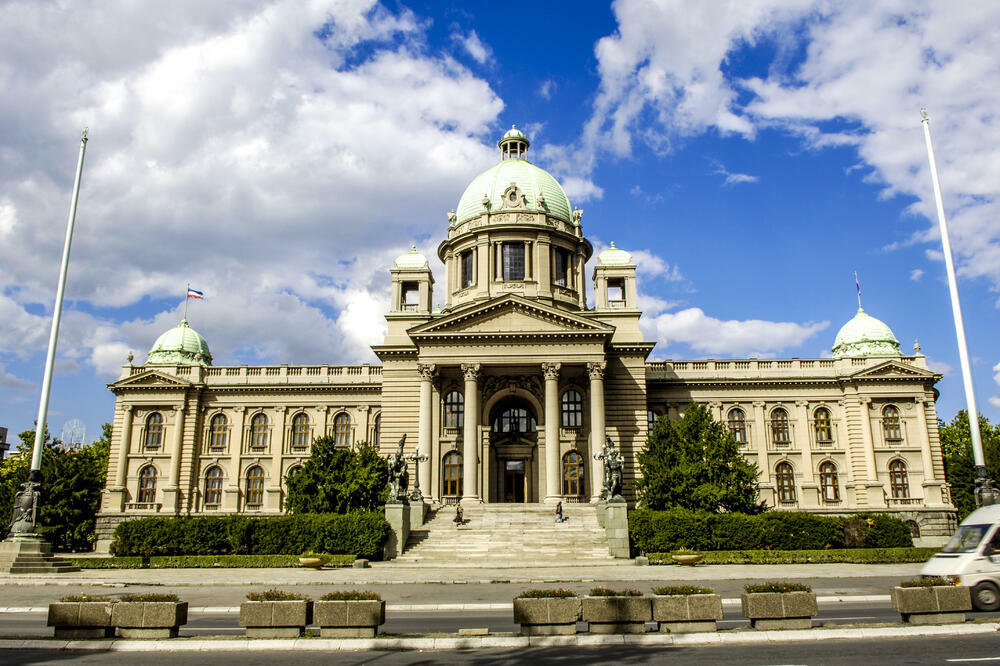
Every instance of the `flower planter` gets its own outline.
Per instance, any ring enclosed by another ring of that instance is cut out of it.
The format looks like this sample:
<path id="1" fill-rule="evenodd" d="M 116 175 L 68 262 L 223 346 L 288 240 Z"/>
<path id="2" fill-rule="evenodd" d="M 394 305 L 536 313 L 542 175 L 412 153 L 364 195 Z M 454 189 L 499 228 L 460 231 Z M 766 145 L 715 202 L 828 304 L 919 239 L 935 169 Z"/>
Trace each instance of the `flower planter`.
<path id="1" fill-rule="evenodd" d="M 514 622 L 520 624 L 522 635 L 552 635 L 573 634 L 577 632 L 576 625 L 581 615 L 581 600 L 577 597 L 553 597 L 551 598 L 515 598 L 513 602 Z"/>
<path id="2" fill-rule="evenodd" d="M 49 604 L 48 609 L 47 625 L 54 627 L 54 638 L 59 639 L 86 639 L 114 637 L 115 631 L 112 621 L 112 601 L 101 602 L 59 602 Z"/>
<path id="3" fill-rule="evenodd" d="M 286 601 L 244 601 L 240 607 L 240 625 L 246 628 L 246 637 L 251 638 L 295 638 L 302 635 L 306 626 L 311 625 L 312 602 L 305 600 L 288 600 Z"/>
<path id="4" fill-rule="evenodd" d="M 652 600 L 652 620 L 658 622 L 660 632 L 669 633 L 686 633 L 712 631 L 717 631 L 717 621 L 723 617 L 721 596 L 717 594 L 687 594 L 683 595 L 653 595 Z"/>
<path id="5" fill-rule="evenodd" d="M 122 638 L 146 639 L 177 638 L 180 625 L 187 624 L 188 602 L 159 601 L 155 602 L 120 601 L 113 604 L 111 621 Z"/>
<path id="6" fill-rule="evenodd" d="M 949 586 L 917 587 L 892 587 L 891 592 L 892 608 L 901 614 L 902 623 L 915 624 L 940 624 L 965 622 L 965 612 L 971 610 L 971 596 L 969 587 L 947 585 Z"/>
<path id="7" fill-rule="evenodd" d="M 704 558 L 704 554 L 699 553 L 697 554 L 677 554 L 671 555 L 671 559 L 678 564 L 688 566 L 693 566 Z"/>
<path id="8" fill-rule="evenodd" d="M 385 622 L 385 602 L 380 600 L 346 600 L 342 601 L 315 601 L 313 609 L 313 623 L 321 627 L 321 637 L 344 638 L 374 638 L 380 625 Z"/>
<path id="9" fill-rule="evenodd" d="M 741 598 L 743 615 L 749 619 L 752 628 L 764 630 L 777 629 L 809 629 L 812 625 L 811 618 L 817 615 L 818 611 L 815 592 L 794 591 L 792 592 L 765 592 L 743 593 Z"/>
<path id="10" fill-rule="evenodd" d="M 645 633 L 644 623 L 652 620 L 651 601 L 649 597 L 593 597 L 587 596 L 582 599 L 583 620 L 589 623 L 589 629 L 591 633 L 607 634 L 630 633 Z"/>
<path id="11" fill-rule="evenodd" d="M 298 560 L 301 566 L 314 569 L 320 569 L 329 562 L 329 558 L 317 557 L 299 557 Z"/>

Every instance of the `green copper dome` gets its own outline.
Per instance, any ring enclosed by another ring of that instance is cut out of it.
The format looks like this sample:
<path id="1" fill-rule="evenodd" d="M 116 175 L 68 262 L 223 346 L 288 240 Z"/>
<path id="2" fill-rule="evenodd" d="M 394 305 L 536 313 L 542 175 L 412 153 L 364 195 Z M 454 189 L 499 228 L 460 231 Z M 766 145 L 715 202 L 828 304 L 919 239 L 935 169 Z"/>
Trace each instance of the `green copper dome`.
<path id="1" fill-rule="evenodd" d="M 598 264 L 606 266 L 620 266 L 632 264 L 632 256 L 626 251 L 616 248 L 614 242 L 611 242 L 610 247 L 599 254 L 598 259 Z"/>
<path id="2" fill-rule="evenodd" d="M 428 268 L 428 261 L 426 257 L 418 252 L 413 244 L 409 252 L 400 256 L 395 260 L 394 265 L 395 269 L 410 270 L 420 270 Z"/>
<path id="3" fill-rule="evenodd" d="M 832 350 L 835 357 L 900 355 L 899 343 L 890 328 L 883 322 L 867 314 L 860 306 L 856 315 L 841 328 L 837 335 Z"/>
<path id="4" fill-rule="evenodd" d="M 212 359 L 207 343 L 203 337 L 190 327 L 185 318 L 180 324 L 161 335 L 155 342 L 148 355 L 146 364 L 195 365 L 210 366 Z"/>

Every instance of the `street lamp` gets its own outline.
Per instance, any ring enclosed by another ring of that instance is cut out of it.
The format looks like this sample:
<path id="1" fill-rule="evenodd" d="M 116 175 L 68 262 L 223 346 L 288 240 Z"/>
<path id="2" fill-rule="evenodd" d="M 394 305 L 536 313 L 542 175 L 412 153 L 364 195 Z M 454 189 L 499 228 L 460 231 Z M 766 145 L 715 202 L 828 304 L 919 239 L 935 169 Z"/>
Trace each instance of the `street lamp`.
<path id="1" fill-rule="evenodd" d="M 410 501 L 419 502 L 423 500 L 423 496 L 420 487 L 419 480 L 419 463 L 426 462 L 429 458 L 428 454 L 420 453 L 411 453 L 405 455 L 404 458 L 408 461 L 413 462 L 418 464 L 414 466 L 415 471 L 414 478 L 414 488 L 409 497 Z"/>

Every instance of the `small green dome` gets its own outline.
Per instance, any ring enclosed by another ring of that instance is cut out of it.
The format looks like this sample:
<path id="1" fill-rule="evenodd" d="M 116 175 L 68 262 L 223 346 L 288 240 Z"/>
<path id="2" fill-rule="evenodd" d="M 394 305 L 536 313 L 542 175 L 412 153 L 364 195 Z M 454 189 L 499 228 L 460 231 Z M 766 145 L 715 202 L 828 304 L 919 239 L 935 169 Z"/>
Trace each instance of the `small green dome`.
<path id="1" fill-rule="evenodd" d="M 883 322 L 867 314 L 860 306 L 856 315 L 841 328 L 837 335 L 832 349 L 834 358 L 858 356 L 876 356 L 899 355 L 900 351 L 899 343 L 890 328 Z"/>
<path id="2" fill-rule="evenodd" d="M 155 342 L 148 355 L 146 364 L 194 365 L 211 366 L 212 356 L 206 341 L 202 336 L 189 326 L 185 319 L 177 326 L 162 334 Z"/>
<path id="3" fill-rule="evenodd" d="M 428 261 L 426 257 L 418 252 L 415 245 L 411 245 L 410 252 L 400 256 L 395 260 L 394 265 L 395 269 L 410 270 L 422 270 L 428 268 Z"/>
<path id="4" fill-rule="evenodd" d="M 506 132 L 498 142 L 498 146 L 502 145 L 506 140 L 515 139 L 523 141 L 526 144 L 530 145 L 527 136 L 521 131 L 512 125 L 512 128 Z"/>
<path id="5" fill-rule="evenodd" d="M 632 256 L 626 251 L 616 248 L 614 242 L 611 242 L 610 247 L 599 254 L 598 259 L 598 264 L 606 266 L 620 266 L 632 264 Z"/>

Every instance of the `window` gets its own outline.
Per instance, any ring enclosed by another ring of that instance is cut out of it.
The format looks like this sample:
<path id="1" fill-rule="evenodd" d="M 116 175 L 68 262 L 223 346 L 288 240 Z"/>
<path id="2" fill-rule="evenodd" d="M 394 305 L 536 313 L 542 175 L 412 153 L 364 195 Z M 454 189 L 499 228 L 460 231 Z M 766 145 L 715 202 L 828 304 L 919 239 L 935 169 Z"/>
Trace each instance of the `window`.
<path id="1" fill-rule="evenodd" d="M 649 432 L 652 432 L 656 422 L 658 415 L 655 411 L 650 409 L 651 410 L 647 410 L 647 427 Z"/>
<path id="2" fill-rule="evenodd" d="M 832 421 L 830 411 L 825 408 L 819 408 L 814 413 L 814 428 L 816 444 L 830 444 L 833 440 Z"/>
<path id="3" fill-rule="evenodd" d="M 254 507 L 258 508 L 263 504 L 264 486 L 264 470 L 259 466 L 253 466 L 247 470 L 246 479 L 246 503 L 248 507 Z"/>
<path id="4" fill-rule="evenodd" d="M 406 311 L 417 311 L 419 306 L 419 295 L 418 284 L 414 282 L 403 282 L 401 288 L 401 310 Z"/>
<path id="5" fill-rule="evenodd" d="M 228 418 L 223 414 L 217 414 L 210 420 L 209 439 L 209 449 L 215 451 L 220 451 L 226 448 L 228 433 Z"/>
<path id="6" fill-rule="evenodd" d="M 472 286 L 474 283 L 474 274 L 473 251 L 469 249 L 468 251 L 462 252 L 460 256 L 461 272 L 461 288 L 466 288 Z"/>
<path id="7" fill-rule="evenodd" d="M 832 462 L 826 461 L 819 466 L 821 495 L 824 502 L 837 502 L 840 500 L 839 493 L 839 485 L 836 465 Z"/>
<path id="8" fill-rule="evenodd" d="M 508 242 L 502 244 L 502 280 L 524 280 L 525 276 L 525 247 L 523 242 Z"/>
<path id="9" fill-rule="evenodd" d="M 205 479 L 204 502 L 205 506 L 212 506 L 216 507 L 220 505 L 222 497 L 223 473 L 222 469 L 218 466 L 212 466 L 206 472 Z"/>
<path id="10" fill-rule="evenodd" d="M 790 444 L 790 427 L 787 412 L 782 408 L 778 408 L 772 411 L 770 423 L 773 444 L 781 446 L 786 446 Z"/>
<path id="11" fill-rule="evenodd" d="M 464 425 L 464 397 L 462 393 L 458 391 L 451 391 L 445 395 L 445 411 L 444 426 L 447 428 L 462 428 Z"/>
<path id="12" fill-rule="evenodd" d="M 570 389 L 563 393 L 561 403 L 562 427 L 577 427 L 582 426 L 583 408 L 582 395 L 574 389 Z"/>
<path id="13" fill-rule="evenodd" d="M 562 463 L 562 494 L 567 497 L 578 497 L 583 493 L 582 482 L 583 458 L 577 451 L 570 451 L 563 456 Z"/>
<path id="14" fill-rule="evenodd" d="M 351 420 L 349 414 L 342 412 L 335 417 L 333 430 L 335 446 L 349 447 L 351 443 Z"/>
<path id="15" fill-rule="evenodd" d="M 536 432 L 536 419 L 526 408 L 510 407 L 501 412 L 493 422 L 493 432 L 500 433 L 519 433 Z"/>
<path id="16" fill-rule="evenodd" d="M 890 479 L 891 497 L 894 499 L 905 499 L 910 497 L 907 470 L 905 462 L 896 458 L 889 465 Z"/>
<path id="17" fill-rule="evenodd" d="M 157 471 L 152 465 L 148 465 L 141 470 L 139 477 L 139 482 L 138 503 L 143 504 L 155 503 L 156 491 Z"/>
<path id="18" fill-rule="evenodd" d="M 882 423 L 885 442 L 901 442 L 903 438 L 900 415 L 898 408 L 893 405 L 888 405 L 882 411 Z"/>
<path id="19" fill-rule="evenodd" d="M 288 469 L 285 476 L 285 486 L 287 491 L 287 485 L 289 480 L 298 472 L 302 469 L 302 465 L 294 465 Z"/>
<path id="20" fill-rule="evenodd" d="M 748 443 L 746 421 L 745 414 L 741 408 L 733 408 L 728 412 L 727 419 L 729 429 L 737 443 L 744 446 Z"/>
<path id="21" fill-rule="evenodd" d="M 381 422 L 381 414 L 379 414 L 374 418 L 373 438 L 373 442 L 376 449 L 380 446 Z"/>
<path id="22" fill-rule="evenodd" d="M 154 412 L 147 417 L 144 432 L 144 446 L 147 448 L 160 448 L 163 443 L 163 436 L 164 428 L 162 415 L 158 412 Z"/>
<path id="23" fill-rule="evenodd" d="M 305 448 L 309 445 L 310 439 L 310 422 L 307 414 L 300 412 L 292 418 L 291 447 L 300 449 Z"/>
<path id="24" fill-rule="evenodd" d="M 267 416 L 262 413 L 258 413 L 251 419 L 250 438 L 250 449 L 263 449 L 267 447 L 268 441 L 268 434 L 269 428 Z"/>
<path id="25" fill-rule="evenodd" d="M 442 470 L 442 477 L 443 483 L 442 494 L 447 497 L 456 497 L 461 495 L 463 491 L 462 478 L 462 455 L 457 452 L 453 451 L 444 456 Z"/>
<path id="26" fill-rule="evenodd" d="M 794 503 L 796 499 L 793 469 L 790 464 L 786 462 L 776 464 L 775 473 L 778 498 L 779 503 Z"/>
<path id="27" fill-rule="evenodd" d="M 570 263 L 570 253 L 566 250 L 562 248 L 554 248 L 553 280 L 554 284 L 565 287 L 569 284 Z"/>
<path id="28" fill-rule="evenodd" d="M 607 283 L 607 296 L 608 306 L 613 308 L 618 307 L 618 308 L 625 307 L 625 283 L 623 278 L 610 278 Z"/>

